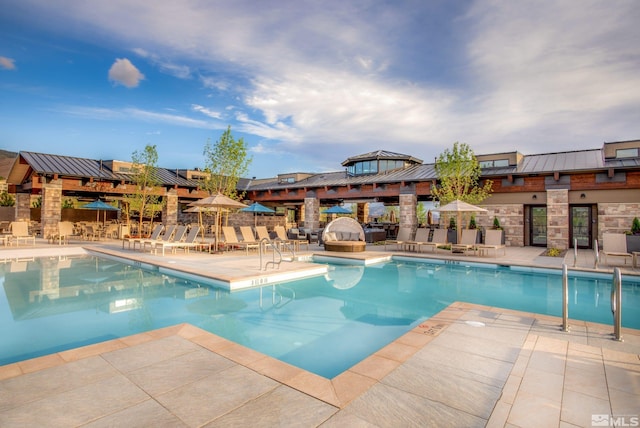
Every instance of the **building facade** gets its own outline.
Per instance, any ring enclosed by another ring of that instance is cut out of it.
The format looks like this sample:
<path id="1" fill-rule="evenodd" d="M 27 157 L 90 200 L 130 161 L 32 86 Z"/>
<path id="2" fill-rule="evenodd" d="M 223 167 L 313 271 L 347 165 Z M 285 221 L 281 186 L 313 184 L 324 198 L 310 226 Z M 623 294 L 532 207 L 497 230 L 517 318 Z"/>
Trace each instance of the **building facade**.
<path id="1" fill-rule="evenodd" d="M 490 228 L 496 217 L 505 231 L 506 243 L 512 246 L 537 246 L 562 249 L 573 247 L 590 248 L 603 232 L 628 232 L 634 217 L 640 217 L 640 140 L 603 143 L 600 148 L 567 152 L 527 155 L 516 152 L 476 155 L 482 169 L 481 179 L 493 181 L 493 194 L 480 205 L 488 212 L 476 215 L 476 222 L 480 228 Z M 412 156 L 380 150 L 352 157 L 342 162 L 343 169 L 327 173 L 290 173 L 267 179 L 241 179 L 238 185 L 246 200 L 259 202 L 272 207 L 283 207 L 295 213 L 295 221 L 306 228 L 315 229 L 320 226 L 320 213 L 323 207 L 344 203 L 357 203 L 357 218 L 362 222 L 368 221 L 368 207 L 373 202 L 399 206 L 399 221 L 402 226 L 417 227 L 416 207 L 418 202 L 432 200 L 431 189 L 439 183 L 434 164 L 427 164 Z M 42 233 L 56 229 L 59 220 L 60 200 L 65 197 L 102 198 L 117 200 L 132 191 L 130 163 L 87 159 L 20 151 L 7 180 L 9 192 L 16 194 L 16 218 L 28 217 L 28 202 L 34 194 L 42 197 Z M 169 224 L 178 222 L 182 211 L 187 204 L 208 195 L 200 186 L 201 171 L 194 170 L 175 170 L 159 168 L 162 185 L 153 191 L 166 200 L 162 221 Z"/>

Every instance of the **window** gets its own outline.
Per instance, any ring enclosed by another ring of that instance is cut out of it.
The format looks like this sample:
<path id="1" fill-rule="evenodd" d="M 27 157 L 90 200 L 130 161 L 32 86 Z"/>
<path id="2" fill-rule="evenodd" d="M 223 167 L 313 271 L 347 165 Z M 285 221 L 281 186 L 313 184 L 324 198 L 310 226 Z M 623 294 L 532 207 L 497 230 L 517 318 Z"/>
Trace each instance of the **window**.
<path id="1" fill-rule="evenodd" d="M 626 149 L 617 149 L 616 152 L 616 158 L 634 158 L 638 157 L 638 148 L 628 148 Z"/>
<path id="2" fill-rule="evenodd" d="M 481 168 L 491 168 L 504 167 L 508 167 L 509 165 L 509 160 L 507 159 L 497 159 L 495 160 L 490 160 L 480 161 L 479 164 Z"/>

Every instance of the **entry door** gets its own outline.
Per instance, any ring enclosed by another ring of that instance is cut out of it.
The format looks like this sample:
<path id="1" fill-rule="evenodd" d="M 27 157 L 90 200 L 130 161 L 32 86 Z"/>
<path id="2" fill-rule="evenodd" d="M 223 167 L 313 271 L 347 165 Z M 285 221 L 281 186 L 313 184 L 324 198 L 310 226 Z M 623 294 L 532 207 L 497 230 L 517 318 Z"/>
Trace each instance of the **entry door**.
<path id="1" fill-rule="evenodd" d="M 535 246 L 541 246 L 546 247 L 547 243 L 547 206 L 531 206 L 530 237 L 530 245 Z"/>
<path id="2" fill-rule="evenodd" d="M 574 247 L 574 243 L 577 238 L 577 248 L 591 248 L 592 236 L 591 206 L 572 206 L 571 208 L 570 223 L 571 221 L 570 228 L 571 233 L 570 240 L 570 247 Z"/>

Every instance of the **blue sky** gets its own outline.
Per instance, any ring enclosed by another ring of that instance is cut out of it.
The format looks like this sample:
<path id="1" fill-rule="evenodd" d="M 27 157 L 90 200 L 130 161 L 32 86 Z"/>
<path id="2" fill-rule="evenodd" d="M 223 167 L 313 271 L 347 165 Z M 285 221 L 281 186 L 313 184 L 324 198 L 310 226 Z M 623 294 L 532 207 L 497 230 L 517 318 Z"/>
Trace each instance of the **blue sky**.
<path id="1" fill-rule="evenodd" d="M 340 162 L 351 156 L 381 149 L 409 154 L 429 162 L 457 141 L 468 143 L 477 155 L 517 150 L 525 154 L 599 148 L 603 142 L 640 139 L 640 1 L 575 1 L 341 0 L 315 1 L 95 0 L 0 0 L 0 149 L 32 151 L 100 159 L 131 160 L 131 154 L 149 144 L 157 145 L 160 167 L 191 168 L 204 166 L 203 149 L 208 139 L 215 142 L 229 125 L 235 138 L 244 138 L 253 159 L 248 176 L 271 177 L 284 172 L 316 172 L 340 170 Z"/>

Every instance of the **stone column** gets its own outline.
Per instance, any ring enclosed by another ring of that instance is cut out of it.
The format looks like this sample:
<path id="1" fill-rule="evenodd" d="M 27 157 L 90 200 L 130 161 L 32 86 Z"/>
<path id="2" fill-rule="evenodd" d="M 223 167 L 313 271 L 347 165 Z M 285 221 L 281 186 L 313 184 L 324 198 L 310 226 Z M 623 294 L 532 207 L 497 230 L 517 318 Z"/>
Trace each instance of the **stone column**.
<path id="1" fill-rule="evenodd" d="M 162 217 L 164 226 L 171 225 L 176 225 L 178 222 L 178 195 L 176 189 L 170 189 L 164 197 L 166 202 L 163 207 Z"/>
<path id="2" fill-rule="evenodd" d="M 417 197 L 415 193 L 411 194 L 399 194 L 399 227 L 410 227 L 414 231 L 416 230 L 418 222 L 417 217 Z"/>
<path id="3" fill-rule="evenodd" d="M 357 203 L 357 220 L 362 224 L 366 223 L 368 222 L 369 214 L 369 203 Z"/>
<path id="4" fill-rule="evenodd" d="M 43 185 L 42 190 L 41 219 L 41 223 L 42 237 L 47 239 L 56 235 L 58 232 L 59 223 L 61 219 L 62 195 L 62 180 L 53 180 Z"/>
<path id="5" fill-rule="evenodd" d="M 306 229 L 310 229 L 314 230 L 319 229 L 320 207 L 320 203 L 318 199 L 314 197 L 307 197 L 304 201 L 304 225 Z"/>
<path id="6" fill-rule="evenodd" d="M 569 248 L 569 214 L 568 189 L 547 189 L 547 248 L 556 248 L 564 250 Z"/>
<path id="7" fill-rule="evenodd" d="M 15 221 L 30 221 L 31 217 L 31 210 L 30 212 L 31 204 L 31 195 L 27 193 L 16 193 L 15 212 Z"/>

